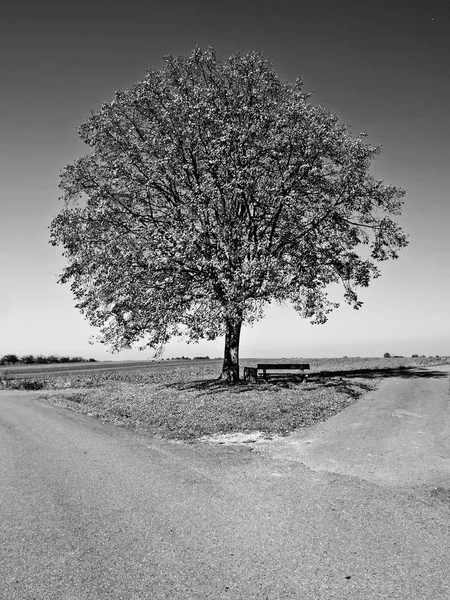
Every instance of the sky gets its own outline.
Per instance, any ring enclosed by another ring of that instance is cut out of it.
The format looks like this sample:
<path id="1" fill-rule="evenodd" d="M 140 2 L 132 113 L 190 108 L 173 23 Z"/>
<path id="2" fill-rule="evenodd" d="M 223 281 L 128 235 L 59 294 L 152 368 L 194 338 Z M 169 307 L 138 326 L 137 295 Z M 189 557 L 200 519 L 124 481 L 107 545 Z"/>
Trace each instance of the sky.
<path id="1" fill-rule="evenodd" d="M 406 189 L 405 206 L 399 221 L 411 241 L 398 260 L 381 263 L 382 275 L 360 294 L 364 305 L 358 312 L 343 304 L 323 326 L 312 325 L 288 307 L 269 306 L 264 320 L 242 331 L 240 357 L 308 357 L 406 355 L 450 355 L 450 205 L 448 196 L 450 187 L 450 4 L 444 0 L 413 2 L 409 0 L 307 0 L 226 0 L 78 0 L 72 3 L 50 0 L 0 0 L 0 354 L 52 354 L 91 357 L 101 360 L 129 360 L 153 358 L 152 351 L 127 350 L 113 355 L 100 343 L 89 344 L 89 338 L 96 333 L 77 310 L 69 286 L 56 283 L 65 263 L 60 249 L 50 246 L 48 225 L 61 208 L 58 185 L 60 170 L 88 151 L 77 135 L 77 127 L 118 89 L 126 89 L 144 77 L 147 70 L 164 68 L 163 55 L 189 55 L 195 46 L 213 46 L 224 59 L 238 51 L 261 50 L 271 59 L 281 79 L 292 81 L 301 76 L 314 102 L 338 114 L 355 135 L 365 130 L 370 143 L 384 146 L 371 171 L 376 178 Z M 178 342 L 168 343 L 164 356 L 222 356 L 224 339 L 192 345 Z"/>

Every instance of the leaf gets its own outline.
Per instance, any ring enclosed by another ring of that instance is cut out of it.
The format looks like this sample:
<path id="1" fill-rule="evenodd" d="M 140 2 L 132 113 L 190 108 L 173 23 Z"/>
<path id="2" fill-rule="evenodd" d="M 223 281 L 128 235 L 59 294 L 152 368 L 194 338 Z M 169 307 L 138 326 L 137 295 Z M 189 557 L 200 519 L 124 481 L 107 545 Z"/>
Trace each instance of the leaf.
<path id="1" fill-rule="evenodd" d="M 271 63 L 260 53 L 237 54 L 222 62 L 213 49 L 196 48 L 189 57 L 166 57 L 166 67 L 160 71 L 150 71 L 144 79 L 100 107 L 78 130 L 91 152 L 64 168 L 60 182 L 65 206 L 51 224 L 51 244 L 63 247 L 66 264 L 59 281 L 70 284 L 79 309 L 94 326 L 101 328 L 100 340 L 117 350 L 137 343 L 159 349 L 173 336 L 183 336 L 193 341 L 223 335 L 227 321 L 252 323 L 263 316 L 265 306 L 272 300 L 291 303 L 300 314 L 316 323 L 325 322 L 330 311 L 339 306 L 326 298 L 328 285 L 341 283 L 346 301 L 358 309 L 361 305 L 357 292 L 379 274 L 376 262 L 396 257 L 408 240 L 392 216 L 400 215 L 404 191 L 376 180 L 369 174 L 370 162 L 381 150 L 365 142 L 365 136 L 351 137 L 348 127 L 329 111 L 311 104 L 300 79 L 293 83 L 280 81 Z"/>

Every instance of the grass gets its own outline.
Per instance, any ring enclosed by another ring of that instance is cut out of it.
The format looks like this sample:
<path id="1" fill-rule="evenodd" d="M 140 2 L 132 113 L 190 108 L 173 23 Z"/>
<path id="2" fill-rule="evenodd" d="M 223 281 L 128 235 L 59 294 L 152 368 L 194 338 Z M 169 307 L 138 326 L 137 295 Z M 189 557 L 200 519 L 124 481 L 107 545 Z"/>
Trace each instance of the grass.
<path id="1" fill-rule="evenodd" d="M 286 434 L 294 430 L 326 419 L 354 401 L 363 393 L 375 387 L 373 381 L 346 382 L 339 378 L 324 385 L 320 383 L 302 384 L 294 381 L 262 384 L 257 386 L 242 383 L 231 388 L 223 383 L 205 384 L 134 384 L 118 382 L 90 392 L 80 392 L 68 397 L 49 396 L 50 401 L 111 422 L 134 428 L 142 428 L 154 435 L 171 439 L 190 439 L 222 433 L 260 431 L 270 434 Z"/>
<path id="2" fill-rule="evenodd" d="M 125 427 L 142 430 L 154 436 L 179 440 L 194 440 L 200 437 L 228 433 L 260 431 L 268 435 L 284 435 L 327 419 L 356 401 L 362 395 L 376 388 L 384 376 L 412 376 L 414 367 L 448 364 L 450 359 L 364 359 L 300 359 L 311 363 L 311 377 L 303 384 L 296 375 L 278 376 L 255 385 L 244 382 L 232 387 L 217 379 L 220 368 L 217 363 L 160 369 L 108 372 L 29 380 L 11 380 L 9 387 L 24 389 L 67 389 L 67 393 L 46 395 L 47 401 Z M 256 364 L 251 361 L 242 361 L 242 366 Z M 71 388 L 83 388 L 71 392 Z"/>

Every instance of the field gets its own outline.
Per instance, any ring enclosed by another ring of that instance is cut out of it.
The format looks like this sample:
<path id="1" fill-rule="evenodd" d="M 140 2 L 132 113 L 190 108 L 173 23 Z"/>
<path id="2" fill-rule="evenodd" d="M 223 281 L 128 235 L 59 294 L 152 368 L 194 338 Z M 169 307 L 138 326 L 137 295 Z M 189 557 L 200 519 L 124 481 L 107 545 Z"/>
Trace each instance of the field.
<path id="1" fill-rule="evenodd" d="M 450 363 L 449 357 L 422 358 L 417 359 L 401 358 L 380 359 L 368 358 L 322 359 L 271 359 L 270 362 L 307 362 L 312 366 L 307 383 L 292 374 L 279 374 L 265 382 L 254 384 L 243 382 L 235 386 L 229 386 L 219 378 L 221 361 L 164 361 L 160 363 L 142 363 L 146 367 L 115 368 L 109 363 L 98 363 L 92 370 L 54 373 L 44 372 L 12 379 L 14 370 L 9 368 L 6 380 L 3 375 L 4 387 L 15 389 L 41 389 L 46 401 L 122 426 L 137 429 L 158 437 L 182 440 L 194 440 L 205 436 L 258 431 L 267 437 L 286 434 L 327 419 L 355 401 L 363 394 L 376 388 L 383 378 L 393 376 L 420 376 L 420 367 Z M 264 359 L 247 359 L 241 361 L 241 368 L 254 365 Z M 44 390 L 66 390 L 60 394 L 53 392 L 46 394 Z"/>

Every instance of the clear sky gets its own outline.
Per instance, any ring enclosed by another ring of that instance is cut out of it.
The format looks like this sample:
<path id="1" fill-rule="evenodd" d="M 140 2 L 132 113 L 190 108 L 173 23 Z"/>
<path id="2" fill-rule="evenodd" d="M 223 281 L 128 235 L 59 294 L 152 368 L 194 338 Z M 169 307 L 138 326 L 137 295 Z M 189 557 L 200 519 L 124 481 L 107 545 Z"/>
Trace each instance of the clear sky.
<path id="1" fill-rule="evenodd" d="M 313 101 L 337 113 L 356 133 L 367 131 L 369 143 L 384 145 L 372 171 L 376 177 L 407 189 L 404 213 L 399 221 L 410 236 L 410 244 L 397 261 L 382 263 L 382 276 L 362 293 L 363 308 L 356 312 L 343 304 L 323 326 L 312 326 L 289 309 L 271 306 L 264 321 L 242 332 L 241 357 L 379 356 L 384 353 L 450 355 L 450 207 L 449 203 L 450 175 L 450 4 L 445 0 L 379 0 L 375 3 L 364 0 L 226 0 L 78 0 L 70 3 L 53 0 L 0 0 L 0 353 L 67 354 L 106 359 L 151 358 L 151 352 L 126 351 L 112 356 L 102 344 L 88 345 L 89 336 L 95 333 L 75 308 L 69 287 L 56 284 L 63 262 L 60 250 L 49 245 L 48 223 L 60 210 L 58 176 L 61 168 L 87 151 L 75 130 L 101 102 L 111 100 L 116 89 L 125 89 L 143 77 L 147 69 L 162 69 L 164 54 L 188 55 L 196 45 L 213 45 L 224 59 L 237 51 L 262 50 L 274 63 L 280 77 L 289 80 L 302 76 Z M 222 355 L 223 340 L 196 345 L 168 344 L 165 356 Z"/>

